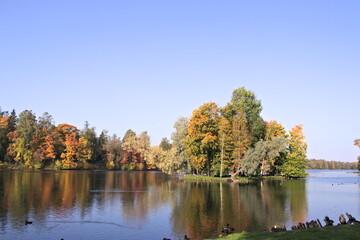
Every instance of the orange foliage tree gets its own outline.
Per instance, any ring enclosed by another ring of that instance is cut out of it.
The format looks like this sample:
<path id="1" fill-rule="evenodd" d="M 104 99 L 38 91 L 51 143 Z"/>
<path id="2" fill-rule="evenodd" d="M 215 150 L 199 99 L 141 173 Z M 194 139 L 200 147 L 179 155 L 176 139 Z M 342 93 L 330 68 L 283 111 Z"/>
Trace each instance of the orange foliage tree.
<path id="1" fill-rule="evenodd" d="M 198 174 L 205 171 L 209 175 L 210 171 L 214 162 L 215 158 L 219 151 L 219 109 L 216 103 L 211 102 L 204 104 L 197 109 L 193 111 L 192 115 L 188 122 L 188 134 L 186 140 L 186 150 L 190 159 L 190 162 Z"/>
<path id="2" fill-rule="evenodd" d="M 61 160 L 58 164 L 62 169 L 73 169 L 87 164 L 87 160 L 91 159 L 91 151 L 89 142 L 83 137 L 79 137 L 79 130 L 74 126 L 67 124 L 60 124 L 56 129 L 59 135 L 63 150 L 60 156 Z"/>
<path id="3" fill-rule="evenodd" d="M 70 134 L 66 134 L 65 136 L 65 140 L 63 143 L 65 148 L 62 154 L 61 155 L 62 162 L 61 163 L 61 167 L 64 169 L 73 169 L 77 167 L 77 157 L 76 159 L 77 153 L 78 137 L 76 132 L 71 132 Z"/>
<path id="4" fill-rule="evenodd" d="M 146 132 L 144 132 L 138 137 L 135 132 L 129 129 L 125 134 L 121 144 L 122 151 L 121 152 L 121 159 L 119 163 L 122 170 L 133 170 L 135 169 L 140 170 L 146 169 L 147 165 L 145 161 L 145 156 L 150 149 L 150 139 Z"/>

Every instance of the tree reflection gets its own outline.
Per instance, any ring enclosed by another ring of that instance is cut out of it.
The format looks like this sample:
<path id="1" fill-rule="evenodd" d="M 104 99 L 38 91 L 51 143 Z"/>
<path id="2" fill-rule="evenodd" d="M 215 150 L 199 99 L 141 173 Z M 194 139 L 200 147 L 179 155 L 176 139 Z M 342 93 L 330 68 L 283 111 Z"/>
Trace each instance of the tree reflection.
<path id="1" fill-rule="evenodd" d="M 180 236 L 184 232 L 189 234 L 194 239 L 201 239 L 205 237 L 215 237 L 219 235 L 222 227 L 229 223 L 234 228 L 236 232 L 249 231 L 260 231 L 267 230 L 276 224 L 286 224 L 290 213 L 292 221 L 306 221 L 307 205 L 305 186 L 305 180 L 294 181 L 264 181 L 259 183 L 245 184 L 207 183 L 200 182 L 192 183 L 179 183 L 176 204 L 173 209 L 172 218 L 173 232 Z M 289 213 L 287 209 L 291 209 Z"/>
<path id="2" fill-rule="evenodd" d="M 307 209 L 306 190 L 305 180 L 286 180 L 266 181 L 249 184 L 237 184 L 201 182 L 187 182 L 173 178 L 161 173 L 149 172 L 95 171 L 67 171 L 55 172 L 39 171 L 35 172 L 27 171 L 0 171 L 0 217 L 1 229 L 3 233 L 9 224 L 11 229 L 23 230 L 25 218 L 38 222 L 45 222 L 51 217 L 57 219 L 71 219 L 75 211 L 79 213 L 80 219 L 88 219 L 95 207 L 100 212 L 104 212 L 110 207 L 111 211 L 117 211 L 119 218 L 128 223 L 134 223 L 138 224 L 147 221 L 155 210 L 165 206 L 170 209 L 172 231 L 179 239 L 186 233 L 193 239 L 202 239 L 206 237 L 216 237 L 221 232 L 221 227 L 229 223 L 237 232 L 246 231 L 261 231 L 269 228 L 276 224 L 288 224 L 306 220 Z"/>
<path id="3" fill-rule="evenodd" d="M 285 181 L 284 184 L 286 186 L 288 193 L 288 197 L 290 200 L 290 212 L 292 219 L 292 223 L 305 222 L 307 219 L 307 212 L 308 208 L 307 207 L 306 186 L 306 180 L 304 179 L 297 179 L 295 180 L 289 181 Z"/>

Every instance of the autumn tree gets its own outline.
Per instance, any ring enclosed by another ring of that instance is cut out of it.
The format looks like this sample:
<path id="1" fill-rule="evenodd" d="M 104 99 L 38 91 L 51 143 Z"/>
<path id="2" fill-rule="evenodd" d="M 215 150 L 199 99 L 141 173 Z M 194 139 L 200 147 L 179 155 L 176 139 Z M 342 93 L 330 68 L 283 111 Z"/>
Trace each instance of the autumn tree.
<path id="1" fill-rule="evenodd" d="M 84 137 L 80 137 L 78 140 L 78 142 L 76 152 L 76 160 L 82 164 L 82 167 L 87 168 L 89 167 L 88 162 L 88 161 L 92 159 L 93 154 L 92 151 L 92 147 L 89 141 Z"/>
<path id="2" fill-rule="evenodd" d="M 61 139 L 64 140 L 65 140 L 66 135 L 70 134 L 74 132 L 77 133 L 79 130 L 75 126 L 68 124 L 59 124 L 56 128 L 56 129 L 60 135 Z"/>
<path id="3" fill-rule="evenodd" d="M 136 147 L 137 144 L 136 133 L 130 129 L 125 133 L 125 134 L 122 141 L 122 158 L 120 163 L 123 170 L 134 170 L 135 168 L 135 163 L 136 163 L 139 156 L 139 155 L 136 150 L 137 146 Z"/>
<path id="4" fill-rule="evenodd" d="M 8 149 L 10 144 L 10 140 L 8 134 L 11 132 L 15 131 L 16 124 L 17 120 L 17 116 L 16 115 L 15 110 L 13 110 L 10 115 L 7 111 L 2 111 L 0 107 L 0 161 L 4 161 L 9 162 L 11 161 L 11 158 L 8 153 Z"/>
<path id="5" fill-rule="evenodd" d="M 155 166 L 162 171 L 169 174 L 176 172 L 180 167 L 182 162 L 176 154 L 176 150 L 174 146 L 169 149 L 165 150 L 161 147 L 159 146 L 154 146 L 152 147 L 148 157 L 148 163 Z"/>
<path id="6" fill-rule="evenodd" d="M 286 131 L 284 127 L 279 123 L 276 121 L 266 121 L 265 124 L 265 136 L 264 140 L 270 140 L 274 137 L 279 136 L 287 137 Z"/>
<path id="7" fill-rule="evenodd" d="M 7 132 L 8 127 L 9 117 L 6 112 L 2 112 L 0 108 L 0 161 L 4 161 L 7 153 L 7 149 L 9 144 L 7 133 L 8 135 L 8 130 Z"/>
<path id="8" fill-rule="evenodd" d="M 137 165 L 138 170 L 142 170 L 146 168 L 148 168 L 153 169 L 154 167 L 147 164 L 147 157 L 151 147 L 151 144 L 150 137 L 146 131 L 144 131 L 138 136 L 137 141 L 137 152 L 138 150 L 140 154 L 141 162 Z"/>
<path id="9" fill-rule="evenodd" d="M 157 168 L 159 168 L 161 171 L 162 165 L 164 161 L 164 152 L 160 146 L 152 146 L 150 149 L 150 150 L 147 155 L 147 164 L 154 166 Z"/>
<path id="10" fill-rule="evenodd" d="M 241 108 L 239 108 L 236 112 L 232 119 L 232 130 L 231 135 L 234 148 L 233 151 L 233 166 L 234 172 L 231 177 L 234 177 L 240 173 L 241 171 L 241 164 L 244 156 L 251 144 L 251 135 L 246 124 L 246 119 L 244 114 Z"/>
<path id="11" fill-rule="evenodd" d="M 56 158 L 56 149 L 55 147 L 58 142 L 58 136 L 56 132 L 54 131 L 55 132 L 51 132 L 45 136 L 43 144 L 41 146 L 41 150 L 44 156 L 44 159 L 49 159 L 49 161 L 54 161 Z"/>
<path id="12" fill-rule="evenodd" d="M 120 162 L 122 170 L 142 170 L 146 168 L 146 163 L 144 159 L 144 155 L 140 147 L 140 139 L 136 134 L 135 132 L 130 129 L 125 133 L 125 134 L 122 141 L 122 158 Z M 144 140 L 150 140 L 145 137 Z M 148 134 L 144 132 L 145 136 Z"/>
<path id="13" fill-rule="evenodd" d="M 83 137 L 79 137 L 78 131 L 74 131 L 69 133 L 65 135 L 65 140 L 63 143 L 65 147 L 64 151 L 61 155 L 62 162 L 61 163 L 61 168 L 64 169 L 73 169 L 81 167 L 86 168 L 89 166 L 87 161 L 91 159 L 92 154 L 89 142 Z"/>
<path id="14" fill-rule="evenodd" d="M 219 110 L 218 106 L 214 103 L 210 102 L 204 104 L 197 109 L 193 111 L 192 115 L 188 123 L 188 134 L 186 139 L 186 143 L 187 153 L 190 159 L 191 164 L 198 174 L 205 171 L 209 175 L 214 160 L 219 151 L 218 144 L 218 140 L 219 128 L 218 124 L 219 118 Z"/>
<path id="15" fill-rule="evenodd" d="M 99 143 L 98 139 L 96 134 L 95 127 L 90 127 L 88 121 L 86 121 L 84 127 L 80 132 L 80 136 L 86 139 L 88 147 L 91 153 L 90 160 L 93 164 L 94 163 L 98 160 L 99 152 L 101 151 L 102 147 Z"/>
<path id="16" fill-rule="evenodd" d="M 56 146 L 56 159 L 60 159 L 65 147 L 64 143 L 66 139 L 66 135 L 73 133 L 73 132 L 78 133 L 78 129 L 74 126 L 69 124 L 60 124 L 56 126 L 55 130 L 57 134 L 58 138 L 58 143 Z"/>
<path id="17" fill-rule="evenodd" d="M 53 162 L 56 157 L 56 146 L 58 140 L 58 136 L 56 130 L 55 132 L 55 127 L 54 122 L 52 117 L 49 113 L 45 112 L 42 116 L 40 116 L 37 122 L 37 128 L 35 136 L 33 140 L 35 145 L 34 160 L 36 169 L 43 167 L 46 162 Z"/>
<path id="18" fill-rule="evenodd" d="M 306 177 L 307 173 L 305 172 L 306 166 L 306 161 L 307 143 L 304 141 L 305 137 L 302 131 L 302 125 L 298 125 L 290 130 L 289 135 L 289 152 L 283 165 L 281 168 L 281 174 L 287 177 L 296 178 Z"/>
<path id="19" fill-rule="evenodd" d="M 169 139 L 163 138 L 159 145 L 160 146 L 152 146 L 147 159 L 147 163 L 154 166 L 162 171 L 166 173 L 171 173 L 178 172 L 181 170 L 188 169 L 187 164 L 189 160 L 185 151 L 185 141 L 187 134 L 187 122 L 185 118 L 181 117 L 176 122 L 174 126 L 176 130 L 172 135 L 171 140 L 172 138 L 173 143 L 171 143 Z"/>
<path id="20" fill-rule="evenodd" d="M 36 117 L 31 110 L 25 110 L 19 114 L 18 122 L 16 126 L 15 131 L 9 133 L 8 135 L 11 142 L 8 149 L 9 154 L 14 158 L 14 160 L 20 163 L 23 163 L 27 166 L 32 167 L 34 163 L 33 155 L 36 149 L 36 145 L 34 139 L 37 129 L 37 124 Z"/>
<path id="21" fill-rule="evenodd" d="M 354 145 L 360 147 L 360 139 L 356 139 L 355 141 L 354 139 Z M 358 170 L 360 170 L 360 156 L 358 156 L 357 160 L 358 158 Z"/>
<path id="22" fill-rule="evenodd" d="M 106 140 L 104 145 L 103 146 L 104 154 L 105 152 L 104 159 L 106 166 L 107 169 L 112 169 L 116 168 L 116 164 L 120 162 L 121 160 L 121 155 L 122 149 L 121 140 L 115 135 L 114 135 L 110 138 L 111 137 L 103 136 L 108 140 Z"/>
<path id="23" fill-rule="evenodd" d="M 65 140 L 63 143 L 65 148 L 61 155 L 62 162 L 61 163 L 61 168 L 64 169 L 73 169 L 77 168 L 77 147 L 79 142 L 78 141 L 78 136 L 77 132 L 72 132 L 70 133 L 65 135 Z"/>
<path id="24" fill-rule="evenodd" d="M 231 126 L 229 120 L 223 116 L 220 116 L 219 121 L 219 134 L 220 154 L 220 167 L 219 174 L 220 178 L 222 177 L 224 172 L 228 169 L 231 164 L 231 158 L 233 147 L 232 149 L 231 140 Z"/>
<path id="25" fill-rule="evenodd" d="M 74 169 L 78 167 L 78 163 L 77 165 L 78 160 L 77 155 L 78 155 L 77 150 L 78 152 L 79 138 L 79 131 L 75 126 L 67 124 L 59 124 L 56 128 L 56 130 L 59 136 L 59 140 L 61 144 L 60 153 L 60 157 L 61 161 L 57 161 L 58 166 L 63 169 Z"/>

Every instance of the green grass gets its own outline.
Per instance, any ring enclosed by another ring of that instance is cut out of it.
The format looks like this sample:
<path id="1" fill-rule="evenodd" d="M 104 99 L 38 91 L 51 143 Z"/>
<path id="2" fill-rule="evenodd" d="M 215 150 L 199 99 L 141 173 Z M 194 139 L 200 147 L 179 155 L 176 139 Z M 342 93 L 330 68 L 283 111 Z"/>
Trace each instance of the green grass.
<path id="1" fill-rule="evenodd" d="M 187 175 L 182 178 L 183 179 L 189 181 L 218 181 L 226 182 L 229 177 L 224 177 L 222 178 L 218 177 L 214 177 L 199 175 Z M 254 182 L 259 181 L 265 179 L 276 179 L 274 180 L 286 179 L 282 176 L 261 176 L 257 177 L 238 177 L 236 178 L 237 182 L 244 183 Z"/>
<path id="2" fill-rule="evenodd" d="M 272 233 L 270 232 L 263 232 L 249 233 L 245 232 L 241 233 L 236 233 L 221 237 L 215 239 L 228 240 L 360 240 L 360 224 L 356 224 L 354 225 L 344 225 L 331 227 L 317 228 L 305 229 L 283 232 Z"/>
<path id="3" fill-rule="evenodd" d="M 185 175 L 182 179 L 190 181 L 225 181 L 229 178 L 222 177 L 224 178 L 217 177 L 213 177 L 200 175 L 194 175 L 188 174 L 190 175 Z"/>

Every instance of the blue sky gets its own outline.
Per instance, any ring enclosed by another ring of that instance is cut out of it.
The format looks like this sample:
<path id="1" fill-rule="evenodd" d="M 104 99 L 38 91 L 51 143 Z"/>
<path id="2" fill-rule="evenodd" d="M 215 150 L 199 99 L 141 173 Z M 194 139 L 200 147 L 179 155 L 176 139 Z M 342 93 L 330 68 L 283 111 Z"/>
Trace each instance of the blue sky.
<path id="1" fill-rule="evenodd" d="M 212 101 L 224 106 L 230 99 L 233 90 L 242 86 L 254 92 L 263 105 L 262 117 L 266 120 L 276 120 L 284 125 L 287 130 L 302 123 L 308 144 L 308 157 L 342 161 L 355 161 L 360 152 L 353 144 L 353 140 L 360 137 L 360 115 L 358 102 L 360 85 L 360 1 L 312 1 L 256 1 L 212 1 L 208 0 L 186 1 L 89 1 L 15 1 L 1 0 L 0 5 L 0 107 L 4 110 L 16 109 L 17 113 L 29 108 L 39 116 L 48 111 L 57 124 L 68 123 L 82 128 L 86 120 L 99 131 L 106 129 L 122 137 L 128 128 L 137 132 L 148 131 L 153 144 L 158 144 L 163 137 L 170 138 L 175 120 L 181 116 L 189 117 L 192 111 L 204 103 Z"/>

